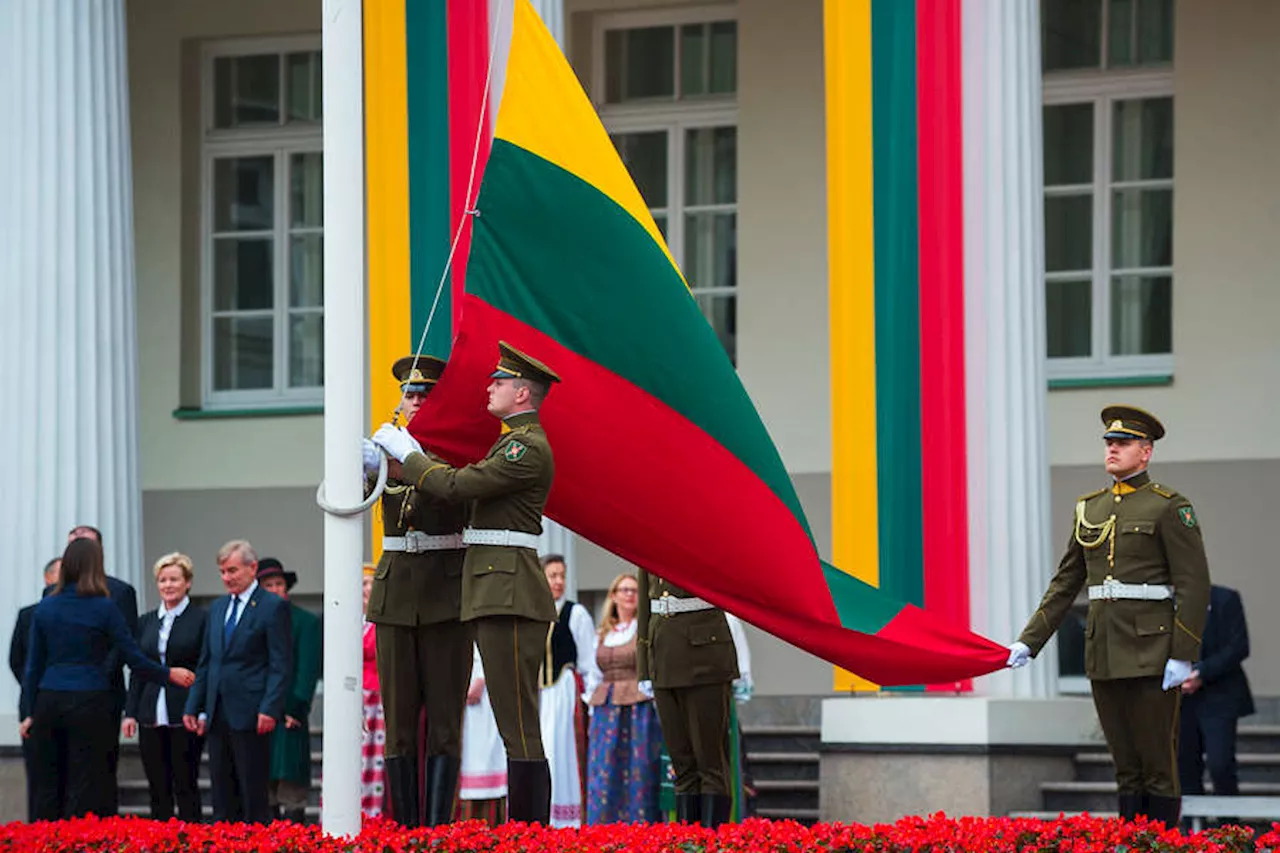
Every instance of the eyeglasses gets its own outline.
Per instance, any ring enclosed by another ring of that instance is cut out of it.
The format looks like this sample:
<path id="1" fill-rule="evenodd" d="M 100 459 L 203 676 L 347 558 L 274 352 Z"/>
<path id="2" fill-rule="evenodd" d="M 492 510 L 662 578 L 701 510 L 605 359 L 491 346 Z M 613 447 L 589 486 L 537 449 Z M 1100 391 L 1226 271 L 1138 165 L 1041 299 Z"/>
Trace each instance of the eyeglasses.
<path id="1" fill-rule="evenodd" d="M 616 589 L 616 593 L 623 594 L 638 594 L 638 588 L 628 587 L 620 587 Z"/>

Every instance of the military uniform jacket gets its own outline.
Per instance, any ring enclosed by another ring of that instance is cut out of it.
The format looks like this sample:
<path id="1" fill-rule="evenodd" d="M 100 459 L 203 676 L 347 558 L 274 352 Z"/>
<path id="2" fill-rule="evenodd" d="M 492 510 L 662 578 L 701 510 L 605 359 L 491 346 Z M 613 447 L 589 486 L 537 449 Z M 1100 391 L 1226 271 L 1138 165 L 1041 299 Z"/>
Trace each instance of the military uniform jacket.
<path id="1" fill-rule="evenodd" d="M 1154 482 L 1144 472 L 1112 487 L 1079 498 L 1067 550 L 1038 608 L 1019 638 L 1036 655 L 1055 631 L 1084 585 L 1100 585 L 1109 577 L 1122 583 L 1173 585 L 1175 599 L 1158 601 L 1123 599 L 1090 601 L 1086 625 L 1085 666 L 1089 679 L 1104 680 L 1161 675 L 1168 659 L 1196 661 L 1209 600 L 1210 581 L 1201 530 L 1189 501 L 1175 491 Z"/>
<path id="2" fill-rule="evenodd" d="M 376 568 L 367 611 L 368 620 L 376 624 L 406 627 L 457 620 L 460 616 L 463 562 L 466 551 L 459 549 L 413 553 L 384 551 Z M 461 533 L 466 508 L 445 501 L 433 499 L 400 480 L 388 479 L 382 499 L 383 531 L 386 536 L 401 537 L 410 529 L 432 535 Z"/>
<path id="3" fill-rule="evenodd" d="M 640 680 L 650 680 L 654 689 L 673 689 L 735 681 L 739 676 L 736 651 L 724 612 L 718 608 L 668 615 L 652 614 L 650 601 L 666 597 L 691 598 L 691 593 L 641 569 L 638 576 L 640 594 L 637 634 L 637 662 Z"/>
<path id="4" fill-rule="evenodd" d="M 431 454 L 410 454 L 403 466 L 406 478 L 424 495 L 467 507 L 468 527 L 486 530 L 511 530 L 537 535 L 541 533 L 541 519 L 555 471 L 551 448 L 534 412 L 510 416 L 505 422 L 508 428 L 481 461 L 457 469 Z M 555 603 L 535 549 L 509 546 L 474 545 L 467 547 L 462 578 L 461 617 L 464 621 L 485 616 L 517 616 L 550 623 L 556 620 Z"/>

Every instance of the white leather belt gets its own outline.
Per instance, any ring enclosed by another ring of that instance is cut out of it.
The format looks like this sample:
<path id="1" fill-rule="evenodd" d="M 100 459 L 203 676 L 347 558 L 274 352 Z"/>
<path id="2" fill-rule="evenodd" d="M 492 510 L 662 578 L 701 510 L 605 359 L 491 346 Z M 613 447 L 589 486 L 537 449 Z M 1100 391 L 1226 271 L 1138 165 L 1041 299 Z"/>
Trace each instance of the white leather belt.
<path id="1" fill-rule="evenodd" d="M 684 613 L 715 609 L 715 605 L 705 600 L 695 597 L 680 598 L 667 596 L 663 598 L 650 600 L 650 609 L 653 614 L 669 616 Z"/>
<path id="2" fill-rule="evenodd" d="M 539 535 L 527 532 L 508 530 L 467 528 L 463 530 L 462 539 L 466 545 L 479 545 L 502 546 L 530 548 L 536 550 L 539 544 Z"/>
<path id="3" fill-rule="evenodd" d="M 1172 599 L 1174 595 L 1174 587 L 1160 584 L 1130 584 L 1107 578 L 1101 585 L 1092 585 L 1088 587 L 1088 600 L 1116 600 L 1120 599 L 1158 601 Z"/>
<path id="4" fill-rule="evenodd" d="M 422 553 L 431 551 L 452 550 L 464 548 L 463 535 L 458 533 L 451 534 L 433 535 L 426 534 L 419 531 L 407 531 L 405 536 L 399 537 L 383 536 L 383 551 L 413 553 Z"/>

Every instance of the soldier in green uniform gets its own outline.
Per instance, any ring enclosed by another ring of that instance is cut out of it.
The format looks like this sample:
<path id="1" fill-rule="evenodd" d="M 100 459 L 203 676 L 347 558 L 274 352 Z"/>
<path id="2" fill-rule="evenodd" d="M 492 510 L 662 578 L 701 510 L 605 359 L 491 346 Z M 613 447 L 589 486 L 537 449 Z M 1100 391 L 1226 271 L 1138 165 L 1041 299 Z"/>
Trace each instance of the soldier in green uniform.
<path id="1" fill-rule="evenodd" d="M 1115 763 L 1119 813 L 1125 819 L 1144 814 L 1173 828 L 1178 822 L 1181 804 L 1176 763 L 1180 685 L 1191 675 L 1191 662 L 1197 660 L 1209 597 L 1210 581 L 1201 530 L 1190 502 L 1168 486 L 1152 481 L 1147 471 L 1154 443 L 1166 433 L 1156 416 L 1131 406 L 1109 406 L 1102 411 L 1106 449 L 1104 466 L 1113 479 L 1111 486 L 1080 497 L 1075 506 L 1071 539 L 1042 602 L 1010 650 L 1009 667 L 1021 666 L 1038 653 L 1057 628 L 1085 584 L 1090 600 L 1086 628 L 1085 663 L 1099 719 Z"/>
<path id="2" fill-rule="evenodd" d="M 376 654 L 386 725 L 385 768 L 393 817 L 404 826 L 433 826 L 450 822 L 461 762 L 461 724 L 472 664 L 471 629 L 460 620 L 464 546 L 462 540 L 463 508 L 415 489 L 393 460 L 382 500 L 383 530 L 382 555 L 374 574 L 366 615 L 376 626 Z M 397 360 L 391 370 L 403 389 L 401 412 L 410 421 L 438 379 L 446 363 L 430 356 L 410 356 Z M 419 792 L 419 721 L 424 708 L 426 717 L 425 804 Z"/>
<path id="3" fill-rule="evenodd" d="M 729 820 L 732 802 L 729 750 L 730 713 L 733 681 L 739 677 L 736 652 L 724 611 L 642 568 L 638 575 L 640 594 L 637 634 L 637 666 L 642 690 L 651 690 L 675 776 L 676 817 L 680 821 L 715 827 Z"/>
<path id="4" fill-rule="evenodd" d="M 403 464 L 404 478 L 420 494 L 469 508 L 468 525 L 462 536 L 467 545 L 462 584 L 462 621 L 472 623 L 486 674 L 486 683 L 495 718 L 508 755 L 508 817 L 512 820 L 547 823 L 550 816 L 550 776 L 541 739 L 539 708 L 539 670 L 547 653 L 549 632 L 556 617 L 555 603 L 536 551 L 543 512 L 554 474 L 552 452 L 538 418 L 538 409 L 557 376 L 548 366 L 502 342 L 498 367 L 490 377 L 488 411 L 503 421 L 504 431 L 481 462 L 457 468 L 418 448 L 406 431 L 384 424 L 372 440 Z"/>

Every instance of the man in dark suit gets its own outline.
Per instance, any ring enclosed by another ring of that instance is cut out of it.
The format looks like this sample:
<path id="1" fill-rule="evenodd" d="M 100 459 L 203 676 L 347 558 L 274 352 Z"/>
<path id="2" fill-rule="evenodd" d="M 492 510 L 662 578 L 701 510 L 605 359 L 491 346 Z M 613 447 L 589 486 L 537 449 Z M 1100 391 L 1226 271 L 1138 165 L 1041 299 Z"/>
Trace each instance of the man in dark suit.
<path id="1" fill-rule="evenodd" d="M 117 770 L 120 746 L 120 727 L 127 699 L 123 662 L 118 649 L 113 649 L 107 660 L 112 694 L 114 699 L 113 710 L 115 726 L 115 735 L 108 758 L 107 789 L 103 791 L 104 802 L 100 813 L 106 815 L 115 814 L 118 810 L 118 789 Z M 107 582 L 109 596 L 123 615 L 131 635 L 137 637 L 138 612 L 136 591 L 132 585 L 109 574 Z M 78 525 L 68 532 L 67 542 L 86 537 L 93 540 L 102 548 L 103 538 L 101 530 L 89 525 Z M 51 587 L 46 585 L 45 595 L 49 593 Z"/>
<path id="2" fill-rule="evenodd" d="M 262 589 L 255 578 L 259 561 L 251 545 L 243 540 L 231 540 L 218 551 L 217 560 L 227 596 L 218 598 L 210 607 L 204 647 L 182 721 L 188 730 L 208 737 L 214 820 L 268 823 L 271 818 L 268 796 L 270 734 L 282 719 L 292 665 L 291 623 L 288 604 Z"/>
<path id="3" fill-rule="evenodd" d="M 10 644 L 9 659 L 10 669 L 20 685 L 23 680 L 28 654 L 32 617 L 37 605 L 33 604 L 21 608 L 18 614 Z M 34 766 L 35 758 L 34 742 L 27 737 L 21 740 L 26 779 L 28 811 L 28 822 L 35 822 L 35 770 Z M 47 563 L 43 570 L 43 578 L 46 589 L 57 582 L 61 560 L 55 557 Z"/>
<path id="4" fill-rule="evenodd" d="M 1190 678 L 1183 684 L 1180 739 L 1178 761 L 1181 786 L 1184 794 L 1204 794 L 1203 779 L 1206 760 L 1215 795 L 1235 795 L 1239 793 L 1236 751 L 1238 719 L 1254 713 L 1254 703 L 1249 683 L 1241 665 L 1250 653 L 1247 626 L 1241 598 L 1237 590 L 1213 584 L 1199 662 L 1195 664 Z"/>

